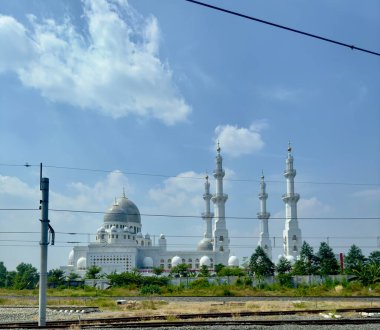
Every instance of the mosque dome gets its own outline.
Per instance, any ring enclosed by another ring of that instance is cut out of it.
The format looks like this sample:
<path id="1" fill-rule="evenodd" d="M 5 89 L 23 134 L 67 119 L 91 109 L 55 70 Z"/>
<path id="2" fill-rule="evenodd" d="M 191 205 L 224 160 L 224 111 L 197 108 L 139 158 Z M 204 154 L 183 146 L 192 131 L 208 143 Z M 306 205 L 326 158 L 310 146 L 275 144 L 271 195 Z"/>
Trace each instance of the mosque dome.
<path id="1" fill-rule="evenodd" d="M 210 267 L 211 263 L 210 258 L 207 256 L 203 256 L 202 258 L 201 256 L 200 262 L 200 266 L 206 265 L 204 266 Z"/>
<path id="2" fill-rule="evenodd" d="M 146 268 L 153 268 L 153 259 L 150 257 L 145 257 L 143 260 L 143 266 Z"/>
<path id="3" fill-rule="evenodd" d="M 139 238 L 143 238 L 143 236 L 141 232 L 140 232 L 138 233 L 137 233 L 136 237 Z"/>
<path id="4" fill-rule="evenodd" d="M 172 267 L 174 267 L 182 263 L 182 258 L 178 256 L 174 256 L 172 259 Z"/>
<path id="5" fill-rule="evenodd" d="M 104 227 L 100 227 L 97 231 L 98 234 L 105 233 L 106 232 Z"/>
<path id="6" fill-rule="evenodd" d="M 211 251 L 213 250 L 213 246 L 209 238 L 204 238 L 198 243 L 197 250 L 200 251 Z"/>
<path id="7" fill-rule="evenodd" d="M 82 257 L 78 259 L 77 264 L 77 269 L 80 270 L 85 270 L 86 268 L 86 258 L 84 257 Z"/>
<path id="8" fill-rule="evenodd" d="M 70 266 L 74 266 L 74 250 L 71 250 L 68 257 L 68 265 Z"/>
<path id="9" fill-rule="evenodd" d="M 115 226 L 112 226 L 111 228 L 111 232 L 116 232 L 117 230 Z"/>
<path id="10" fill-rule="evenodd" d="M 141 218 L 140 213 L 136 205 L 130 200 L 123 195 L 123 196 L 119 198 L 114 202 L 116 203 L 110 207 L 107 211 L 104 217 L 104 222 L 126 222 L 124 223 L 131 222 L 141 224 Z"/>
<path id="11" fill-rule="evenodd" d="M 148 239 L 146 240 L 150 239 L 150 235 L 148 233 L 145 235 L 145 239 Z"/>
<path id="12" fill-rule="evenodd" d="M 235 256 L 230 256 L 228 260 L 228 266 L 233 267 L 238 267 L 239 265 L 239 259 Z"/>
<path id="13" fill-rule="evenodd" d="M 162 239 L 166 239 L 164 234 L 160 234 L 160 237 L 158 238 Z"/>

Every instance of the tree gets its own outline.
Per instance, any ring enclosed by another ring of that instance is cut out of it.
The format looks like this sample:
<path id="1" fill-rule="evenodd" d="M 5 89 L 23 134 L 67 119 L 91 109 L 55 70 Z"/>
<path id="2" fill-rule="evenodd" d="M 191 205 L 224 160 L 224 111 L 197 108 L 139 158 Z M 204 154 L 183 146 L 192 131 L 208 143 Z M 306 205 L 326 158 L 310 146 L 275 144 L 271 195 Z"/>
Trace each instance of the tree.
<path id="1" fill-rule="evenodd" d="M 187 264 L 178 264 L 178 265 L 172 268 L 171 267 L 170 274 L 172 274 L 183 277 L 187 277 L 189 272 L 189 265 Z"/>
<path id="2" fill-rule="evenodd" d="M 97 275 L 101 272 L 102 268 L 99 266 L 95 265 L 91 265 L 91 266 L 87 268 L 85 276 L 85 278 L 90 279 L 95 279 L 99 278 L 99 275 Z"/>
<path id="3" fill-rule="evenodd" d="M 275 267 L 273 263 L 269 258 L 261 246 L 258 246 L 255 251 L 252 255 L 250 259 L 249 268 L 249 272 L 259 278 L 267 276 L 271 276 L 274 275 L 274 271 Z"/>
<path id="4" fill-rule="evenodd" d="M 375 264 L 380 265 L 380 251 L 379 250 L 371 252 L 368 258 L 368 263 L 373 264 Z"/>
<path id="5" fill-rule="evenodd" d="M 20 290 L 25 289 L 34 289 L 39 281 L 39 276 L 36 268 L 29 264 L 24 263 L 20 263 L 16 268 L 16 275 L 14 279 L 13 287 Z"/>
<path id="6" fill-rule="evenodd" d="M 158 276 L 162 274 L 164 272 L 164 268 L 161 266 L 157 267 L 153 267 L 152 270 L 153 273 Z"/>
<path id="7" fill-rule="evenodd" d="M 360 270 L 363 266 L 366 261 L 366 259 L 362 252 L 362 250 L 354 244 L 350 247 L 350 248 L 347 254 L 344 258 L 345 273 L 350 274 L 354 274 L 354 270 Z"/>
<path id="8" fill-rule="evenodd" d="M 3 262 L 0 262 L 0 287 L 5 287 L 7 282 L 6 279 L 7 281 L 7 270 Z"/>
<path id="9" fill-rule="evenodd" d="M 65 281 L 64 271 L 60 269 L 51 269 L 53 270 L 49 270 L 47 275 L 48 279 L 48 283 L 54 284 L 58 286 L 61 285 L 63 285 Z"/>
<path id="10" fill-rule="evenodd" d="M 69 281 L 75 281 L 79 279 L 80 277 L 77 273 L 73 272 L 70 272 L 69 275 L 66 276 L 66 279 Z"/>
<path id="11" fill-rule="evenodd" d="M 6 280 L 5 287 L 11 288 L 14 287 L 15 280 L 17 273 L 16 271 L 9 271 L 8 273 L 7 271 Z"/>
<path id="12" fill-rule="evenodd" d="M 367 286 L 380 282 L 380 264 L 373 263 L 369 263 L 364 265 L 361 269 L 355 269 L 354 268 L 353 273 L 358 281 L 360 282 L 365 286 Z"/>
<path id="13" fill-rule="evenodd" d="M 276 272 L 280 275 L 282 275 L 290 273 L 291 269 L 292 269 L 292 265 L 290 261 L 288 260 L 283 256 L 282 255 L 278 262 L 275 268 Z"/>
<path id="14" fill-rule="evenodd" d="M 223 264 L 216 264 L 214 268 L 216 274 L 219 276 L 220 271 L 224 268 L 227 267 Z"/>
<path id="15" fill-rule="evenodd" d="M 318 273 L 318 259 L 314 254 L 313 248 L 305 241 L 304 241 L 301 248 L 300 254 L 300 258 L 294 263 L 292 273 L 294 275 L 314 275 Z"/>
<path id="16" fill-rule="evenodd" d="M 331 275 L 335 275 L 339 273 L 340 268 L 337 260 L 330 246 L 325 242 L 321 242 L 317 255 L 319 268 L 319 274 L 323 276 Z"/>
<path id="17" fill-rule="evenodd" d="M 210 276 L 210 272 L 209 269 L 206 265 L 202 265 L 200 268 L 199 273 L 199 277 L 208 277 Z"/>
<path id="18" fill-rule="evenodd" d="M 292 269 L 292 265 L 291 262 L 284 257 L 282 256 L 279 260 L 275 268 L 277 273 L 277 278 L 280 284 L 284 286 L 289 287 L 292 285 L 292 282 L 290 273 Z"/>

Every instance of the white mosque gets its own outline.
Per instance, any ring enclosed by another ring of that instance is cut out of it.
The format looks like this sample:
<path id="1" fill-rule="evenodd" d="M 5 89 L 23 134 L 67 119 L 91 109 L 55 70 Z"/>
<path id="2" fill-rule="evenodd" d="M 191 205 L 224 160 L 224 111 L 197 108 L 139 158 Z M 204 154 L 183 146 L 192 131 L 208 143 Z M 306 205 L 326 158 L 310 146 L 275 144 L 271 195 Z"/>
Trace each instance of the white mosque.
<path id="1" fill-rule="evenodd" d="M 222 164 L 221 150 L 218 144 L 214 174 L 216 190 L 214 195 L 210 194 L 210 184 L 206 175 L 204 186 L 205 190 L 203 197 L 205 204 L 205 210 L 202 214 L 206 229 L 203 238 L 198 244 L 196 249 L 192 251 L 184 251 L 168 250 L 165 235 L 161 234 L 158 240 L 158 245 L 154 244 L 149 234 L 143 235 L 141 218 L 139 210 L 135 204 L 125 196 L 124 192 L 105 213 L 103 224 L 96 232 L 96 241 L 86 246 L 74 246 L 70 253 L 67 266 L 60 267 L 67 274 L 74 272 L 82 276 L 85 274 L 87 268 L 93 265 L 100 266 L 103 273 L 131 271 L 136 268 L 142 271 L 148 271 L 155 267 L 161 267 L 167 271 L 181 263 L 187 264 L 191 270 L 199 270 L 204 264 L 212 270 L 217 263 L 232 266 L 239 266 L 239 259 L 235 256 L 230 256 L 229 237 L 225 215 L 225 204 L 229 196 L 223 192 L 223 179 L 225 175 Z M 285 228 L 283 233 L 284 243 L 284 255 L 290 259 L 297 258 L 302 243 L 301 232 L 298 226 L 297 215 L 297 203 L 300 195 L 294 193 L 294 179 L 296 172 L 293 168 L 293 159 L 289 145 L 285 174 L 287 185 L 287 192 L 282 198 L 286 206 L 286 213 Z M 261 188 L 259 196 L 260 204 L 260 211 L 257 216 L 261 223 L 260 239 L 258 244 L 262 247 L 270 258 L 272 253 L 268 225 L 270 214 L 266 210 L 266 201 L 268 197 L 263 174 L 260 184 Z M 211 210 L 210 202 L 214 203 L 214 214 Z"/>

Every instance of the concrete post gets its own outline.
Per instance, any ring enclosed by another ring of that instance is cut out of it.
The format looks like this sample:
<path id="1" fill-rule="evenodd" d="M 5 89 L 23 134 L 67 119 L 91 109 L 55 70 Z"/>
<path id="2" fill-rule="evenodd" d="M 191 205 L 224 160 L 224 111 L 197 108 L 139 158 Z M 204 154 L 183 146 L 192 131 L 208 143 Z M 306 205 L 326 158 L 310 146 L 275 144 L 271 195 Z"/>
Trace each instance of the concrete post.
<path id="1" fill-rule="evenodd" d="M 40 189 L 42 193 L 41 208 L 41 230 L 40 253 L 40 270 L 39 293 L 39 319 L 38 326 L 46 326 L 46 302 L 47 280 L 47 266 L 48 244 L 49 244 L 48 237 L 48 229 L 49 223 L 48 214 L 49 192 L 49 178 L 41 178 Z"/>

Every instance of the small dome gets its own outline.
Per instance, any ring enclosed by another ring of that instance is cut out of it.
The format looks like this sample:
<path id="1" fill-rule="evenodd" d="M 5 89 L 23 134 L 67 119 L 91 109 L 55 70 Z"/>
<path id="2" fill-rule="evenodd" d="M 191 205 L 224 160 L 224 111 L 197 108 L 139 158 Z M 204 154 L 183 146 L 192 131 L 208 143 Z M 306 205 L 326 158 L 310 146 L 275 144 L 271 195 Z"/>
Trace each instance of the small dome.
<path id="1" fill-rule="evenodd" d="M 117 230 L 115 226 L 112 226 L 111 228 L 111 232 L 117 232 Z"/>
<path id="2" fill-rule="evenodd" d="M 291 255 L 287 255 L 289 256 L 285 256 L 285 257 L 289 262 L 294 263 L 295 262 L 295 258 Z"/>
<path id="3" fill-rule="evenodd" d="M 100 233 L 98 234 L 103 233 L 105 232 L 105 228 L 103 226 L 101 227 L 97 230 L 97 233 Z"/>
<path id="4" fill-rule="evenodd" d="M 228 266 L 234 267 L 238 267 L 239 265 L 239 259 L 235 256 L 230 256 L 228 260 Z"/>
<path id="5" fill-rule="evenodd" d="M 182 263 L 182 258 L 178 256 L 174 256 L 172 259 L 172 267 L 174 267 Z"/>
<path id="6" fill-rule="evenodd" d="M 118 198 L 116 202 L 106 213 L 104 217 L 104 222 L 125 222 L 123 223 L 132 222 L 141 224 L 141 218 L 140 213 L 136 205 L 130 200 L 124 196 Z"/>
<path id="7" fill-rule="evenodd" d="M 84 257 L 82 257 L 78 259 L 77 264 L 77 269 L 80 270 L 85 270 L 86 268 L 86 258 Z"/>
<path id="8" fill-rule="evenodd" d="M 129 232 L 129 230 L 127 226 L 126 225 L 123 229 L 124 232 Z"/>
<path id="9" fill-rule="evenodd" d="M 137 233 L 136 237 L 139 238 L 143 238 L 143 236 L 141 232 L 140 232 L 138 233 Z"/>
<path id="10" fill-rule="evenodd" d="M 143 260 L 143 264 L 144 268 L 153 268 L 153 259 L 150 257 L 145 257 Z"/>
<path id="11" fill-rule="evenodd" d="M 162 239 L 166 239 L 164 234 L 160 234 L 160 237 L 158 238 Z"/>
<path id="12" fill-rule="evenodd" d="M 202 258 L 201 256 L 200 262 L 200 266 L 206 265 L 204 266 L 210 267 L 211 263 L 210 258 L 207 256 L 203 256 Z"/>
<path id="13" fill-rule="evenodd" d="M 145 235 L 145 239 L 149 240 L 150 239 L 150 235 L 148 233 Z"/>
<path id="14" fill-rule="evenodd" d="M 197 250 L 200 251 L 212 251 L 213 249 L 213 244 L 212 244 L 210 239 L 206 238 L 204 238 L 198 243 Z"/>
<path id="15" fill-rule="evenodd" d="M 74 266 L 74 250 L 71 250 L 68 257 L 68 265 L 70 266 Z"/>

